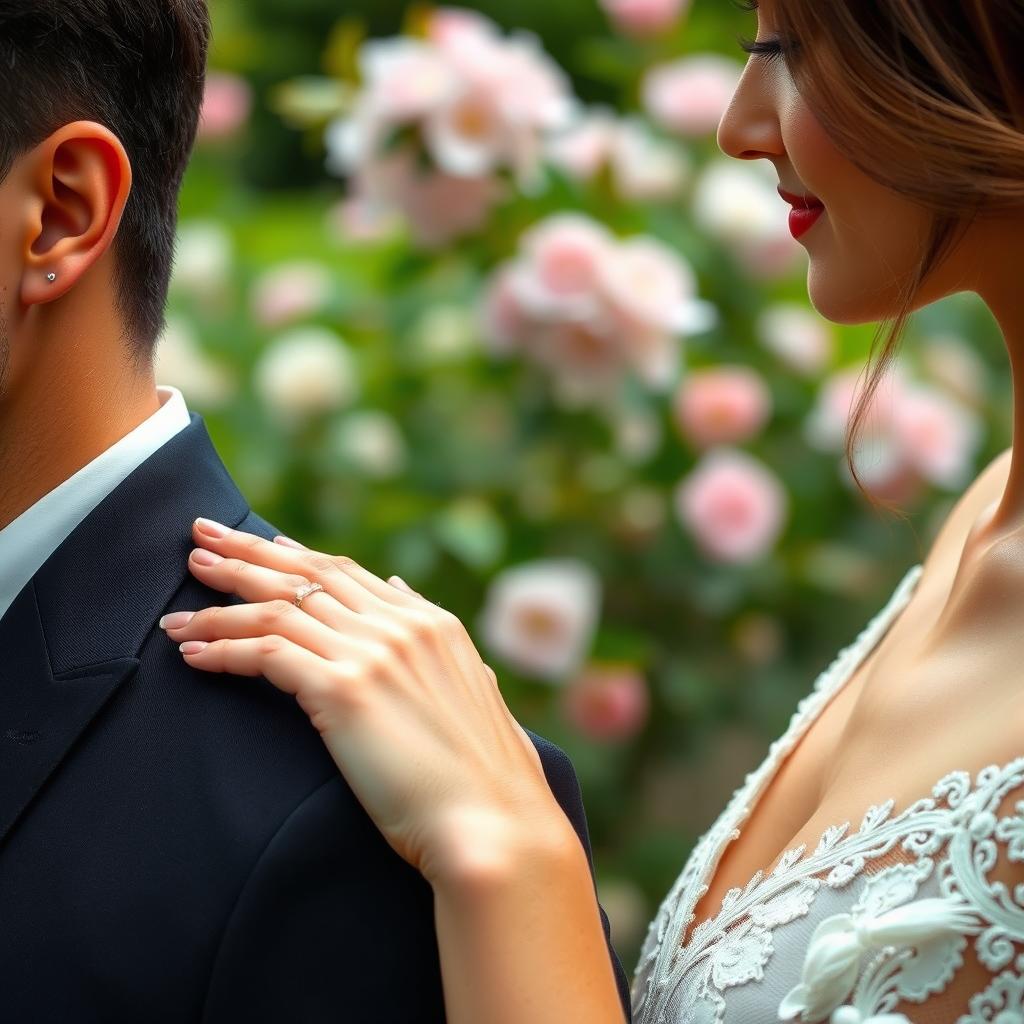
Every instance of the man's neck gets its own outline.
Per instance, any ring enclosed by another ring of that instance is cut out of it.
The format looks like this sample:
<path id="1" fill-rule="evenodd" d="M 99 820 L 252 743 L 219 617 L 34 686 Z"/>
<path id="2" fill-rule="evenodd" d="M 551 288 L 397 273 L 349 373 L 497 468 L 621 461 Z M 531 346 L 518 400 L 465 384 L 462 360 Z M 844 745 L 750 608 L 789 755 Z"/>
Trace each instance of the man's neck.
<path id="1" fill-rule="evenodd" d="M 34 392 L 30 389 L 18 395 L 6 396 L 0 411 L 0 530 L 7 526 L 43 497 L 100 455 L 157 411 L 161 404 L 151 372 L 147 376 L 115 381 L 79 380 L 72 385 L 60 384 Z"/>

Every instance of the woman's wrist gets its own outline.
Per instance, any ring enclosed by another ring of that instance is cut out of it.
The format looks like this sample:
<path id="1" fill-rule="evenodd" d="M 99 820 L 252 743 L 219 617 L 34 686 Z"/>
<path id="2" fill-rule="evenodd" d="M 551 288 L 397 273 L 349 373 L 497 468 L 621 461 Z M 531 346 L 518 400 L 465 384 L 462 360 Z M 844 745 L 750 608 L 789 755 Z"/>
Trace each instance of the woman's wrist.
<path id="1" fill-rule="evenodd" d="M 551 810 L 543 809 L 533 814 L 512 815 L 492 808 L 465 808 L 450 814 L 433 854 L 421 870 L 436 892 L 482 892 L 501 888 L 538 874 L 580 868 L 588 872 L 589 868 L 579 837 L 559 806 L 553 803 Z"/>
<path id="2" fill-rule="evenodd" d="M 612 962 L 602 924 L 586 851 L 568 819 L 550 814 L 502 820 L 493 812 L 467 815 L 463 823 L 482 826 L 469 832 L 459 828 L 443 870 L 433 876 L 434 909 L 448 1018 L 453 1024 L 523 1024 L 563 1024 L 568 1020 L 585 1020 L 594 1024 L 622 1024 L 623 1014 Z"/>

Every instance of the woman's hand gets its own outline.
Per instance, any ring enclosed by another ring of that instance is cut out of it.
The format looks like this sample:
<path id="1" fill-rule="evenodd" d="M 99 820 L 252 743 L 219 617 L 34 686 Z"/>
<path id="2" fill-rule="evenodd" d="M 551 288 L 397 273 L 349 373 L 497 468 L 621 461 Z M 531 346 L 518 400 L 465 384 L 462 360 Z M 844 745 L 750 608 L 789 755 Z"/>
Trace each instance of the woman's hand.
<path id="1" fill-rule="evenodd" d="M 537 750 L 504 704 L 493 671 L 483 663 L 460 619 L 414 592 L 397 577 L 387 583 L 349 558 L 262 539 L 197 519 L 192 533 L 199 548 L 190 557 L 189 568 L 202 583 L 250 602 L 166 616 L 161 623 L 191 666 L 212 672 L 263 677 L 298 699 L 350 786 L 393 848 L 432 883 L 506 864 L 521 852 L 549 844 L 554 850 L 579 841 L 548 786 Z M 323 586 L 294 605 L 297 588 L 309 581 Z"/>

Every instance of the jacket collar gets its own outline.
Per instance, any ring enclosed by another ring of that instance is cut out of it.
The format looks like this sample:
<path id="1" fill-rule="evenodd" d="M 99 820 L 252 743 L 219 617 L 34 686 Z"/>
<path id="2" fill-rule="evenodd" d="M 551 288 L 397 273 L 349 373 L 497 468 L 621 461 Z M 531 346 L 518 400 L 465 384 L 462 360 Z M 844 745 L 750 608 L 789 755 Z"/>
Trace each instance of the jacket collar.
<path id="1" fill-rule="evenodd" d="M 214 448 L 201 415 L 192 411 L 189 424 L 139 466 L 102 501 L 53 552 L 0 620 L 0 844 L 72 745 L 104 705 L 138 667 L 140 651 L 160 615 L 189 574 L 186 561 L 193 546 L 191 524 L 200 515 L 236 527 L 251 511 Z"/>

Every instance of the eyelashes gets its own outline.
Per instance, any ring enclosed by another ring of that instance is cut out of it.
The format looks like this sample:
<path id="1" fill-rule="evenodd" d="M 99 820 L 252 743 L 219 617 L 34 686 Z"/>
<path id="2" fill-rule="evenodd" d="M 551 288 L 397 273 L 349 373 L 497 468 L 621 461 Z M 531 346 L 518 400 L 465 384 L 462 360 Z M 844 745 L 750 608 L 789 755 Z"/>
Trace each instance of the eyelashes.
<path id="1" fill-rule="evenodd" d="M 769 64 L 782 58 L 786 54 L 782 45 L 778 40 L 751 40 L 744 37 L 737 37 L 737 43 L 744 52 L 763 58 L 764 62 Z"/>
<path id="2" fill-rule="evenodd" d="M 780 60 L 788 54 L 795 47 L 785 47 L 780 40 L 770 40 L 758 41 L 739 36 L 737 42 L 740 48 L 746 53 L 760 57 L 767 64 Z M 730 0 L 733 6 L 746 13 L 757 12 L 759 8 L 759 0 Z"/>

